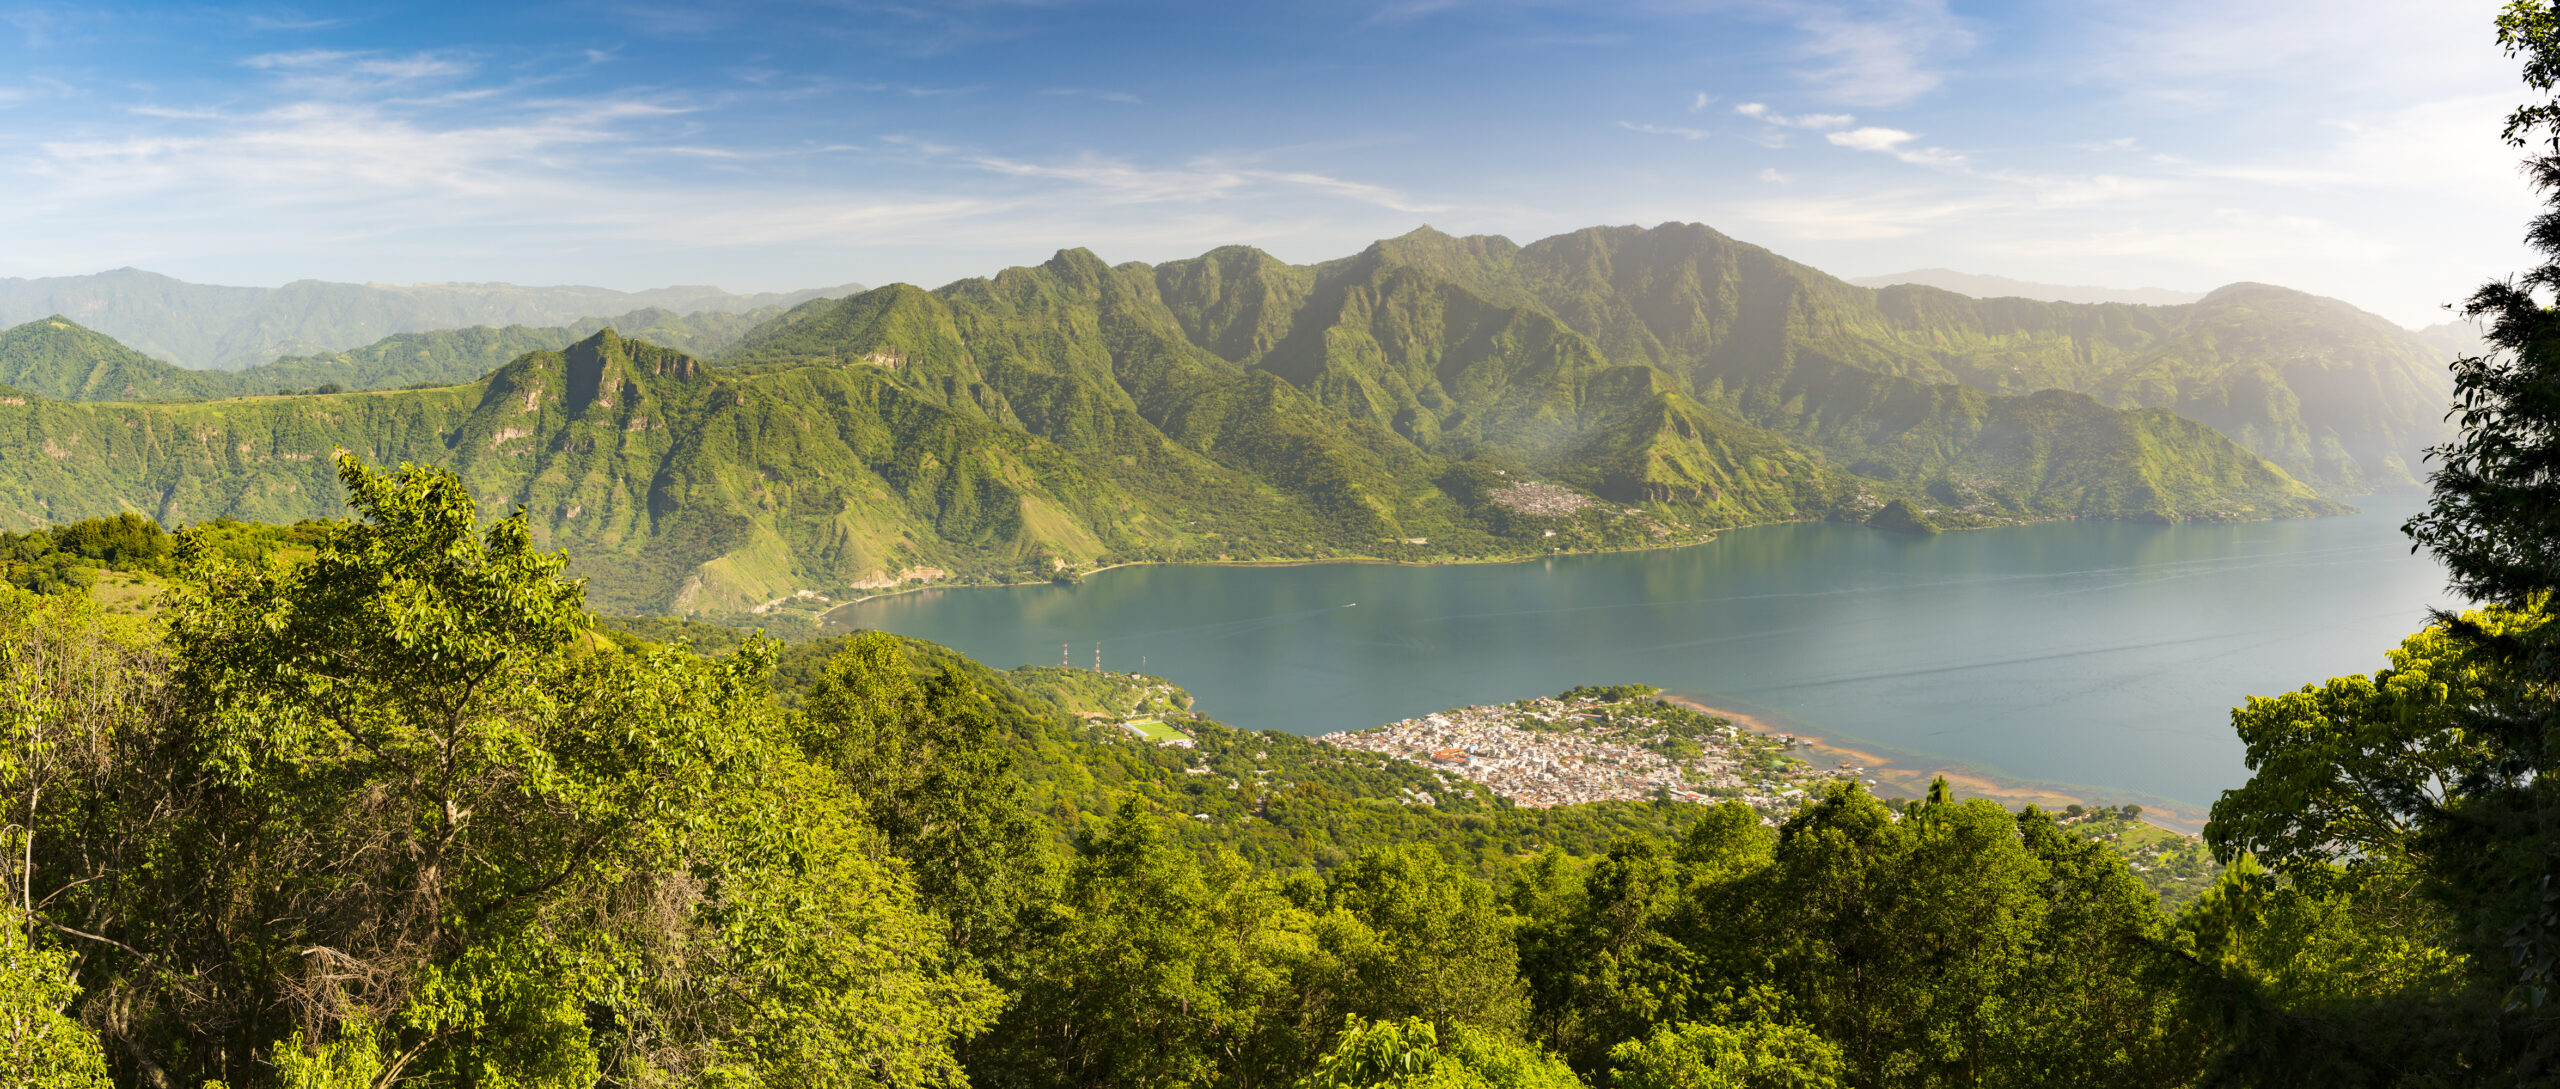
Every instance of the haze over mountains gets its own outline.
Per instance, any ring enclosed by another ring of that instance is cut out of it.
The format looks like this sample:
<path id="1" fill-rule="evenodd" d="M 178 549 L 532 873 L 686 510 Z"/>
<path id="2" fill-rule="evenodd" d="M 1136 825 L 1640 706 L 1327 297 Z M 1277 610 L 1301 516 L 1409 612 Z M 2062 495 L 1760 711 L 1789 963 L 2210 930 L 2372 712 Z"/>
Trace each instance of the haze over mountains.
<path id="1" fill-rule="evenodd" d="M 411 334 L 251 376 L 343 375 L 345 387 L 451 383 L 406 391 L 149 404 L 134 398 L 236 395 L 201 384 L 220 375 L 167 368 L 69 320 L 45 319 L 0 334 L 0 378 L 34 396 L 0 397 L 0 520 L 25 525 L 137 509 L 171 523 L 226 516 L 275 521 L 338 513 L 329 452 L 453 465 L 493 507 L 526 505 L 540 534 L 587 563 L 599 604 L 626 610 L 736 612 L 804 590 L 834 594 L 916 578 L 1043 578 L 1130 559 L 1485 558 L 1691 540 L 1720 527 L 1788 519 L 1856 519 L 1916 531 L 2059 517 L 2226 521 L 2341 511 L 2330 497 L 2415 483 L 2420 449 L 2440 439 L 2447 384 L 2438 347 L 2346 304 L 2264 285 L 2233 285 L 2178 307 L 1976 299 L 1921 285 L 1866 290 L 1698 225 L 1591 228 L 1529 244 L 1420 230 L 1331 262 L 1296 266 L 1243 246 L 1159 265 L 1109 264 L 1083 250 L 930 291 L 906 285 L 804 302 L 763 319 L 641 312 L 615 333 L 564 325 Z"/>
<path id="2" fill-rule="evenodd" d="M 1994 275 L 1965 273 L 1942 268 L 1932 268 L 1882 275 L 1850 278 L 1848 282 L 1862 287 L 1880 288 L 1903 284 L 1917 284 L 1983 299 L 2011 297 L 2043 301 L 2091 304 L 2116 303 L 2159 306 L 2183 305 L 2203 299 L 2202 293 L 2156 288 L 2119 288 L 2038 283 Z"/>
<path id="3" fill-rule="evenodd" d="M 656 307 L 676 312 L 719 311 L 735 313 L 860 290 L 859 284 L 781 293 L 740 295 L 709 287 L 681 286 L 634 292 L 575 286 L 528 287 L 502 283 L 358 284 L 302 280 L 271 288 L 192 284 L 132 267 L 89 275 L 34 278 L 0 278 L 0 324 L 14 325 L 57 314 L 106 334 L 143 353 L 188 368 L 238 369 L 284 356 L 320 354 L 363 345 L 393 334 L 481 325 L 560 326 L 584 318 Z"/>

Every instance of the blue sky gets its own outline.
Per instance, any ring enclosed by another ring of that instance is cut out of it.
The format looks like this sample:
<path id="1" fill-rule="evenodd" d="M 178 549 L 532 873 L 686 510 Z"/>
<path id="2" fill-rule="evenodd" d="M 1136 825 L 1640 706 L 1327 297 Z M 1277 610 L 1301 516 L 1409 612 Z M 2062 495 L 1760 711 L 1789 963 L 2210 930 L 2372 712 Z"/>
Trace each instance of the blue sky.
<path id="1" fill-rule="evenodd" d="M 6 6 L 0 3 L 0 275 L 50 276 L 134 265 L 202 282 L 498 280 L 633 288 L 687 282 L 750 290 L 900 280 L 933 285 L 1087 245 L 1108 260 L 1162 260 L 1243 242 L 1300 262 L 1338 256 L 1420 225 L 1527 240 L 1589 224 L 1698 221 L 1844 276 L 1935 265 L 2053 282 L 2195 289 L 2253 278 L 2338 296 L 2408 324 L 2426 324 L 2481 280 L 2525 267 L 2518 236 L 2534 206 L 2495 130 L 2523 90 L 2493 42 L 2493 0 L 2165 0 L 1974 4 L 1960 0 L 1665 0 L 1620 4 L 1531 0 L 1311 0 L 1274 4 L 1054 0 L 872 3 Z"/>

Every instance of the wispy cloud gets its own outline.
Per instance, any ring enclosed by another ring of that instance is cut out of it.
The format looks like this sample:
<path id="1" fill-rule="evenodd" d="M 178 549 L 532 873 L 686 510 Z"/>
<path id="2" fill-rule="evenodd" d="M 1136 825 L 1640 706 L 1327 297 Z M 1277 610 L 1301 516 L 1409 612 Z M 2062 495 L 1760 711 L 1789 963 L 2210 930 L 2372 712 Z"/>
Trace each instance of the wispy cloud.
<path id="1" fill-rule="evenodd" d="M 240 61 L 244 67 L 268 73 L 302 93 L 334 97 L 353 97 L 380 91 L 469 76 L 475 68 L 465 56 L 442 52 L 419 52 L 402 55 L 386 55 L 374 52 L 310 49 L 254 55 Z"/>
<path id="2" fill-rule="evenodd" d="M 1076 87 L 1054 87 L 1038 91 L 1040 95 L 1058 97 L 1081 97 L 1122 104 L 1139 104 L 1143 101 L 1137 95 L 1122 91 L 1104 90 Z"/>
<path id="3" fill-rule="evenodd" d="M 1908 102 L 1941 86 L 1946 63 L 1974 47 L 1976 37 L 1948 8 L 1944 0 L 1875 0 L 1864 4 L 1818 5 L 1800 9 L 1795 26 L 1805 36 L 1800 51 L 1813 64 L 1799 73 L 1821 95 L 1833 101 L 1856 106 L 1891 106 Z"/>
<path id="4" fill-rule="evenodd" d="M 312 17 L 294 13 L 276 13 L 272 14 L 250 14 L 244 17 L 246 24 L 254 30 L 272 32 L 299 32 L 334 28 L 348 25 L 349 19 L 329 17 Z"/>
<path id="5" fill-rule="evenodd" d="M 1855 123 L 1855 117 L 1849 114 L 1813 113 L 1791 116 L 1777 113 L 1764 103 L 1746 102 L 1735 105 L 1735 113 L 1771 124 L 1789 127 L 1826 131 L 1847 128 Z"/>
<path id="6" fill-rule="evenodd" d="M 1637 123 L 1622 120 L 1615 122 L 1616 127 L 1639 133 L 1677 137 L 1686 140 L 1694 141 L 1708 138 L 1710 133 L 1704 130 L 1694 128 L 1661 126 L 1644 123 Z"/>
<path id="7" fill-rule="evenodd" d="M 1448 210 L 1447 204 L 1417 200 L 1391 188 L 1308 171 L 1270 169 L 1261 165 L 1217 159 L 1198 159 L 1178 167 L 1149 167 L 1090 153 L 1062 162 L 1040 162 L 987 154 L 972 154 L 909 140 L 897 140 L 929 155 L 946 156 L 984 171 L 1008 177 L 1069 183 L 1084 191 L 1084 197 L 1113 204 L 1197 204 L 1245 197 L 1274 186 L 1323 194 L 1400 212 L 1428 213 Z"/>

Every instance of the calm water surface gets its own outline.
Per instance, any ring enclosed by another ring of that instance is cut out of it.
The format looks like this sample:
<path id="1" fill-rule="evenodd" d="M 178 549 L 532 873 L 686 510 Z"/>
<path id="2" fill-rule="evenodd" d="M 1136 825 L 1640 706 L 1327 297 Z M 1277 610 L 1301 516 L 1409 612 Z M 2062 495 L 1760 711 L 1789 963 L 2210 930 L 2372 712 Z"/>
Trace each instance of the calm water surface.
<path id="1" fill-rule="evenodd" d="M 918 592 L 841 609 L 832 619 L 938 641 L 996 666 L 1070 660 L 1089 667 L 1098 641 L 1109 669 L 1144 669 L 1189 688 L 1211 716 L 1234 725 L 1311 734 L 1370 726 L 1454 706 L 1552 694 L 1575 684 L 1643 681 L 1725 706 L 1771 714 L 1809 731 L 2024 780 L 2200 805 L 2247 778 L 2227 712 L 2247 694 L 2274 694 L 2326 676 L 2370 670 L 2445 597 L 2439 567 L 2410 553 L 2396 526 L 2418 506 L 2415 497 L 2367 497 L 2358 516 L 2225 526 L 2059 523 L 1916 539 L 1836 524 L 1738 530 L 1702 547 L 1491 566 L 1132 567 L 1104 572 L 1077 586 Z"/>

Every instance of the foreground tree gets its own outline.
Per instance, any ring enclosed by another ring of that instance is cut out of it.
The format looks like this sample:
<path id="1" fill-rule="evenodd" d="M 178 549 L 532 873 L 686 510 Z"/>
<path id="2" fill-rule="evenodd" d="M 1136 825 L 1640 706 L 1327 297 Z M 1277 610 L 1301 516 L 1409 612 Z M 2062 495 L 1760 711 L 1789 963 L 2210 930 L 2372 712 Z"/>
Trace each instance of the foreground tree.
<path id="1" fill-rule="evenodd" d="M 244 1089 L 289 1071 L 366 1070 L 370 1081 L 539 1086 L 717 1081 L 726 1084 L 939 1084 L 959 1079 L 949 1046 L 990 1018 L 995 998 L 983 980 L 945 967 L 941 926 L 916 910 L 912 882 L 885 856 L 856 799 L 793 746 L 764 691 L 773 651 L 763 640 L 718 663 L 677 650 L 642 656 L 588 652 L 580 583 L 560 577 L 564 558 L 534 550 L 521 514 L 481 528 L 471 498 L 452 473 L 409 467 L 385 476 L 342 458 L 339 471 L 359 519 L 330 533 L 307 563 L 243 566 L 196 548 L 173 594 L 164 658 L 123 661 L 109 707 L 60 731 L 92 742 L 41 813 L 26 892 L 41 922 L 77 943 L 80 978 L 130 1084 L 195 1086 L 215 1078 Z M 7 701 L 34 706 L 44 691 L 12 675 Z"/>
<path id="2" fill-rule="evenodd" d="M 2511 112 L 2503 135 L 2516 147 L 2544 144 L 2526 168 L 2550 207 L 2529 228 L 2526 240 L 2548 260 L 2519 279 L 2481 287 L 2464 312 L 2483 323 L 2492 352 L 2454 364 L 2460 438 L 2437 450 L 2430 508 L 2408 524 L 2411 538 L 2446 562 L 2455 591 L 2518 616 L 2542 613 L 2560 584 L 2560 313 L 2543 301 L 2560 286 L 2560 96 Z M 2457 803 L 2418 810 L 2435 890 L 2465 920 L 2469 950 L 2477 957 L 2506 960 L 2512 999 L 2560 1034 L 2560 777 L 2560 630 L 2535 622 L 2496 628 L 2445 615 L 2438 622 L 2499 675 L 2499 682 L 2462 710 L 2462 733 L 2485 752 L 2455 790 Z M 2560 87 L 2560 6 L 2545 0 L 2513 0 L 2498 18 L 2500 44 L 2522 61 L 2525 82 L 2546 97 Z"/>
<path id="3" fill-rule="evenodd" d="M 2244 862 L 2190 916 L 2185 928 L 2201 962 L 2214 971 L 2209 1003 L 2230 1031 L 2223 1064 L 2263 1080 L 2304 1084 L 2538 1084 L 2560 1070 L 2560 708 L 2560 627 L 2549 623 L 2552 593 L 2560 587 L 2560 314 L 2544 301 L 2560 286 L 2560 96 L 2560 8 L 2546 0 L 2513 0 L 2497 18 L 2498 38 L 2542 100 L 2511 112 L 2504 137 L 2517 148 L 2543 145 L 2525 166 L 2550 207 L 2526 233 L 2546 263 L 2518 278 L 2481 287 L 2463 312 L 2483 324 L 2490 351 L 2454 362 L 2458 438 L 2432 451 L 2431 502 L 2404 530 L 2448 567 L 2452 589 L 2484 607 L 2443 614 L 2392 654 L 2392 668 L 2250 702 L 2233 714 L 2256 776 L 2218 801 L 2206 834 L 2223 857 Z"/>
<path id="4" fill-rule="evenodd" d="M 1034 821 L 1000 729 L 973 682 L 949 665 L 920 682 L 898 637 L 880 631 L 857 634 L 829 662 L 794 723 L 794 734 L 810 757 L 837 773 L 897 854 L 914 872 L 925 904 L 943 918 L 952 948 L 983 959 L 1000 956 L 1026 908 L 1048 895 L 1048 845 Z"/>

